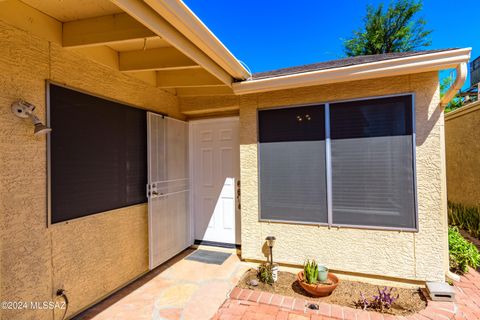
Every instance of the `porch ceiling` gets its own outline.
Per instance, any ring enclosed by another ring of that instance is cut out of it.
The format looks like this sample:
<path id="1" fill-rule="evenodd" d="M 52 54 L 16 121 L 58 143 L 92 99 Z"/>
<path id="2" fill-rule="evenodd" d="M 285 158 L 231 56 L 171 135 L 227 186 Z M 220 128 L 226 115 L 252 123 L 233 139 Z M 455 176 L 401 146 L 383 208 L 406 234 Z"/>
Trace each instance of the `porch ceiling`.
<path id="1" fill-rule="evenodd" d="M 26 4 L 52 17 L 61 22 L 65 22 L 111 14 L 121 13 L 122 10 L 108 0 L 21 0 Z"/>
<path id="2" fill-rule="evenodd" d="M 7 5 L 13 6 L 16 13 L 20 7 L 28 11 L 35 10 L 46 19 L 50 19 L 59 25 L 61 44 L 64 47 L 87 56 L 91 59 L 147 82 L 152 85 L 163 88 L 180 96 L 215 94 L 219 92 L 226 94 L 233 94 L 231 87 L 233 77 L 207 54 L 151 7 L 144 2 L 139 0 L 7 0 Z"/>

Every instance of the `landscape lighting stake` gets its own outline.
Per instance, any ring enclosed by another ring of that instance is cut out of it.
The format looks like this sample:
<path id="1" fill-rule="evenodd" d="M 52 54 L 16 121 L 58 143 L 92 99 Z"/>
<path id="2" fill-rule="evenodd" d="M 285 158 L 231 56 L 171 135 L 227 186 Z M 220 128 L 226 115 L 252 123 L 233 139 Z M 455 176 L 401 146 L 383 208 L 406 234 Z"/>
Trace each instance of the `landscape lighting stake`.
<path id="1" fill-rule="evenodd" d="M 270 252 L 270 256 L 271 264 L 273 267 L 273 247 L 275 243 L 276 238 L 273 236 L 267 236 L 265 240 L 267 241 L 267 245 L 269 246 Z"/>

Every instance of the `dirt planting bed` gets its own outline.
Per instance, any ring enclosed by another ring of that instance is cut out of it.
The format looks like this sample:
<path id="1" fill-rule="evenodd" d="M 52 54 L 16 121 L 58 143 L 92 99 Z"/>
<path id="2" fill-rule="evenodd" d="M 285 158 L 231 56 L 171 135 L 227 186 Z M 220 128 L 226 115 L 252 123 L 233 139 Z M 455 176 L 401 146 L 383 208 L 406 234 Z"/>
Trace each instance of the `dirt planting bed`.
<path id="1" fill-rule="evenodd" d="M 298 282 L 294 273 L 279 271 L 277 283 L 270 285 L 258 281 L 258 286 L 250 286 L 250 280 L 257 279 L 257 273 L 255 269 L 251 269 L 246 272 L 237 285 L 237 287 L 268 292 L 286 296 L 291 296 L 297 298 L 302 298 L 314 302 L 322 302 L 355 308 L 355 302 L 359 300 L 361 292 L 368 300 L 378 293 L 378 288 L 383 289 L 383 287 L 367 283 L 355 281 L 340 280 L 338 287 L 330 296 L 318 298 L 312 296 L 303 289 Z M 394 303 L 391 309 L 385 310 L 385 313 L 404 316 L 419 312 L 426 307 L 427 303 L 425 298 L 419 289 L 394 288 L 393 293 L 399 294 L 399 298 Z"/>

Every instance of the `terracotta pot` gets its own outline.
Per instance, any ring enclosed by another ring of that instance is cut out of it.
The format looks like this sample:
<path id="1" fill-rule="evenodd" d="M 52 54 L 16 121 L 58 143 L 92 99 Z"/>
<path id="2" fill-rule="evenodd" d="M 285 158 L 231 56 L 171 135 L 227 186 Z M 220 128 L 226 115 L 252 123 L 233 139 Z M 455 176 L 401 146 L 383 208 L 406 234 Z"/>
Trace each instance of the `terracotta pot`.
<path id="1" fill-rule="evenodd" d="M 328 274 L 328 280 L 334 284 L 329 285 L 315 284 L 308 284 L 305 280 L 304 275 L 304 271 L 300 271 L 297 275 L 297 279 L 301 287 L 306 291 L 312 295 L 318 297 L 322 297 L 330 295 L 336 288 L 339 282 L 339 280 L 335 275 L 330 272 Z"/>

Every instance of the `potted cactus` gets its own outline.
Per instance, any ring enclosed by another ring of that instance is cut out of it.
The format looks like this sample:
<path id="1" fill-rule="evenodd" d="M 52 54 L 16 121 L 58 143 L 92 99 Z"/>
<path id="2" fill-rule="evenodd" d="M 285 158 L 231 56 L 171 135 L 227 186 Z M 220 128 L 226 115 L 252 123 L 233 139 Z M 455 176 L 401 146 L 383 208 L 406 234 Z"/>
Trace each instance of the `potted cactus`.
<path id="1" fill-rule="evenodd" d="M 317 283 L 318 279 L 318 275 L 319 271 L 317 263 L 313 260 L 311 261 L 309 260 L 308 259 L 304 265 L 304 273 L 305 281 L 309 284 L 313 284 Z"/>
<path id="2" fill-rule="evenodd" d="M 317 297 L 326 296 L 330 295 L 337 286 L 339 281 L 337 277 L 333 273 L 328 273 L 328 269 L 322 266 L 320 267 L 322 272 L 323 273 L 319 274 L 319 267 L 315 260 L 307 260 L 304 265 L 304 269 L 297 274 L 297 279 L 301 287 L 306 291 L 312 295 Z M 325 275 L 325 271 L 327 271 L 326 276 L 327 276 L 326 281 L 319 281 L 319 277 L 323 277 Z"/>

